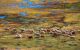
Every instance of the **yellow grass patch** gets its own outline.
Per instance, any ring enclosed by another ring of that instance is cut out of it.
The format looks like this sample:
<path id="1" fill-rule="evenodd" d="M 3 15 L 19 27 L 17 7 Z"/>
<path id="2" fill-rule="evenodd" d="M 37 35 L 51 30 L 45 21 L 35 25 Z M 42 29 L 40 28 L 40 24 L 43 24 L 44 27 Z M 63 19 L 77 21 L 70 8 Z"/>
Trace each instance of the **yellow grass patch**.
<path id="1" fill-rule="evenodd" d="M 78 21 L 78 19 L 77 15 L 78 17 L 80 13 L 69 13 L 65 15 L 67 17 L 63 20 L 66 22 L 73 22 Z"/>

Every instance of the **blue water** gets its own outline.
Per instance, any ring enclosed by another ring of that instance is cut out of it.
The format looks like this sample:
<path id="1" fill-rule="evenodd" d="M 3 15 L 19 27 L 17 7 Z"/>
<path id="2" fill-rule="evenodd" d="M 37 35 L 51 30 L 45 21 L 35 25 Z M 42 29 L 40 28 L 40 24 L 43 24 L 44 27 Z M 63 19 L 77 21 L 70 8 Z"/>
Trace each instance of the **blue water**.
<path id="1" fill-rule="evenodd" d="M 19 5 L 19 8 L 44 8 L 44 6 L 38 5 L 31 5 L 27 6 L 23 5 Z"/>
<path id="2" fill-rule="evenodd" d="M 44 6 L 38 4 L 34 4 L 34 3 L 28 0 L 23 0 L 23 2 L 19 3 L 19 8 L 43 8 Z M 24 5 L 23 3 L 27 4 L 29 5 Z"/>
<path id="3" fill-rule="evenodd" d="M 0 16 L 0 19 L 6 18 L 8 16 Z"/>

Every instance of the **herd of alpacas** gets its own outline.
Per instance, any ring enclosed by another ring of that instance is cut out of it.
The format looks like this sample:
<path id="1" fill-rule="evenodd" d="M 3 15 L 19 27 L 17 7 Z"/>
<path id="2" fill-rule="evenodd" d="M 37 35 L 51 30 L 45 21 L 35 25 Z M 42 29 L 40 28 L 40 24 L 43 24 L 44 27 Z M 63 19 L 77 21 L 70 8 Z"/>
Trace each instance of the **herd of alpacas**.
<path id="1" fill-rule="evenodd" d="M 62 29 L 58 27 L 49 27 L 47 28 L 41 28 L 37 30 L 31 29 L 24 29 L 10 28 L 5 28 L 4 30 L 8 31 L 8 33 L 9 31 L 12 36 L 13 34 L 15 38 L 26 38 L 30 39 L 35 38 L 44 38 L 48 36 L 53 37 L 63 36 L 74 37 L 74 34 L 75 36 L 77 31 L 73 29 Z"/>

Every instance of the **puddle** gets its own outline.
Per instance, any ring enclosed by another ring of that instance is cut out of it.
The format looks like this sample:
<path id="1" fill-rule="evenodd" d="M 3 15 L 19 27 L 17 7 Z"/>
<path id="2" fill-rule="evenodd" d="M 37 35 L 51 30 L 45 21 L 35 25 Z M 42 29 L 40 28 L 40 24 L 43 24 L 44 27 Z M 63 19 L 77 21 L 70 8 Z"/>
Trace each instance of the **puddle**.
<path id="1" fill-rule="evenodd" d="M 6 16 L 0 16 L 0 19 L 6 18 Z"/>

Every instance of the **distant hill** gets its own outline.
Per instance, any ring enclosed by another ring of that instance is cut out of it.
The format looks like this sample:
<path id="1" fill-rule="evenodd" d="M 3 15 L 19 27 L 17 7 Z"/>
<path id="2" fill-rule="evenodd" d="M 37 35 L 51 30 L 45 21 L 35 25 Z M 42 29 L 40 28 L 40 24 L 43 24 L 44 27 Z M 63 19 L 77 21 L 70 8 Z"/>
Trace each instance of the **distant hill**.
<path id="1" fill-rule="evenodd" d="M 48 8 L 51 8 L 54 9 L 54 8 L 57 9 L 58 8 L 58 9 L 64 9 L 65 6 L 65 3 L 66 5 L 71 3 L 71 4 L 77 4 L 79 0 L 44 0 L 44 2 L 40 2 L 40 0 L 25 0 L 27 2 L 27 1 L 30 1 L 28 3 L 29 4 L 29 7 L 27 7 L 27 4 L 22 4 L 26 2 L 22 2 L 22 0 L 0 0 L 0 15 L 1 13 L 19 13 L 19 12 L 29 11 L 30 10 L 32 11 L 30 8 L 38 8 L 38 7 L 41 7 L 43 8 L 46 7 L 48 9 Z M 50 1 L 50 2 L 46 2 L 46 1 Z M 40 3 L 36 3 L 36 2 L 40 2 Z M 69 7 L 73 5 L 69 5 Z M 34 4 L 34 2 L 37 4 Z M 19 5 L 19 3 L 22 3 Z M 42 7 L 41 5 L 43 5 Z M 40 9 L 42 9 L 40 8 Z M 24 1 L 24 0 L 23 0 Z M 3 5 L 2 5 L 3 4 Z M 34 5 L 33 4 L 34 4 Z"/>

